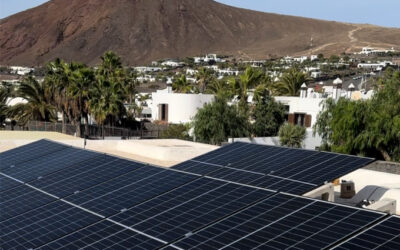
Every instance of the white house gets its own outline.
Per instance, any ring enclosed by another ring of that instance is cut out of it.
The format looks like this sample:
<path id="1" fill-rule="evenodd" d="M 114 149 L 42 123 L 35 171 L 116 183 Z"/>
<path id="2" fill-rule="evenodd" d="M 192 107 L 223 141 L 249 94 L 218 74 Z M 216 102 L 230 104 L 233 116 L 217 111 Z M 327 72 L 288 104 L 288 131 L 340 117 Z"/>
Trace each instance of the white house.
<path id="1" fill-rule="evenodd" d="M 35 70 L 32 68 L 16 66 L 11 66 L 10 69 L 11 69 L 11 73 L 14 74 L 15 74 L 23 76 L 29 74 Z"/>
<path id="2" fill-rule="evenodd" d="M 183 63 L 178 62 L 170 60 L 166 61 L 165 61 L 161 63 L 162 66 L 173 67 L 179 67 L 183 65 Z"/>
<path id="3" fill-rule="evenodd" d="M 140 76 L 136 78 L 138 82 L 142 83 L 145 82 L 155 82 L 156 80 L 156 78 L 150 75 L 143 75 L 145 76 Z"/>
<path id="4" fill-rule="evenodd" d="M 141 66 L 139 67 L 134 67 L 134 70 L 140 73 L 156 72 L 162 71 L 162 68 L 158 67 L 149 67 Z"/>
<path id="5" fill-rule="evenodd" d="M 172 88 L 172 81 L 167 82 L 167 88 L 163 90 L 160 90 L 152 94 L 152 99 L 150 107 L 152 112 L 152 119 L 168 123 L 177 124 L 182 123 L 186 123 L 191 122 L 194 117 L 197 113 L 198 109 L 202 108 L 205 104 L 210 103 L 214 100 L 214 96 L 206 94 L 191 94 L 173 93 Z"/>

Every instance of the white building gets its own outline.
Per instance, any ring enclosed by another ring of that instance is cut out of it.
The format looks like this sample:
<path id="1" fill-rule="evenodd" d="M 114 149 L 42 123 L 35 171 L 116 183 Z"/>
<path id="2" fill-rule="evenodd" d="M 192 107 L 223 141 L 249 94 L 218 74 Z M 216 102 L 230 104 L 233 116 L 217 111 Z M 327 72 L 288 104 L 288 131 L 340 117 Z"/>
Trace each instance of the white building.
<path id="1" fill-rule="evenodd" d="M 158 67 L 149 67 L 142 66 L 138 67 L 135 67 L 134 70 L 140 73 L 142 73 L 157 72 L 162 71 L 162 68 Z"/>
<path id="2" fill-rule="evenodd" d="M 193 60 L 194 58 L 194 63 L 198 64 L 200 63 L 207 62 L 205 63 L 211 62 L 213 61 L 218 63 L 225 62 L 226 62 L 226 60 L 219 58 L 218 58 L 217 54 L 208 54 L 204 57 L 194 57 Z"/>
<path id="3" fill-rule="evenodd" d="M 226 75 L 231 76 L 238 76 L 240 72 L 238 70 L 234 70 L 229 68 L 225 69 L 218 69 L 217 72 L 219 75 L 224 76 Z"/>
<path id="4" fill-rule="evenodd" d="M 186 70 L 186 75 L 191 75 L 192 76 L 196 75 L 199 71 L 194 69 L 189 68 L 187 69 Z"/>
<path id="5" fill-rule="evenodd" d="M 365 47 L 361 49 L 363 50 L 357 54 L 364 55 L 368 55 L 366 56 L 373 55 L 386 54 L 391 52 L 395 52 L 394 48 L 392 48 L 389 50 L 376 49 L 374 48 L 369 47 Z"/>
<path id="6" fill-rule="evenodd" d="M 31 73 L 35 70 L 32 68 L 16 66 L 11 66 L 10 69 L 11 69 L 11 73 L 14 74 L 15 74 L 23 76 Z"/>
<path id="7" fill-rule="evenodd" d="M 149 75 L 143 75 L 145 76 L 140 76 L 136 78 L 138 82 L 142 83 L 145 82 L 155 82 L 156 80 L 157 79 L 153 76 Z"/>
<path id="8" fill-rule="evenodd" d="M 179 67 L 183 65 L 183 63 L 178 62 L 170 60 L 166 61 L 165 61 L 161 63 L 162 66 L 173 67 Z"/>
<path id="9" fill-rule="evenodd" d="M 194 117 L 197 113 L 198 109 L 202 108 L 205 104 L 210 103 L 214 100 L 214 95 L 198 94 L 189 94 L 173 93 L 171 85 L 172 81 L 169 81 L 167 89 L 160 90 L 152 94 L 152 99 L 150 107 L 152 112 L 152 119 L 155 120 L 175 124 L 186 123 L 191 122 Z"/>

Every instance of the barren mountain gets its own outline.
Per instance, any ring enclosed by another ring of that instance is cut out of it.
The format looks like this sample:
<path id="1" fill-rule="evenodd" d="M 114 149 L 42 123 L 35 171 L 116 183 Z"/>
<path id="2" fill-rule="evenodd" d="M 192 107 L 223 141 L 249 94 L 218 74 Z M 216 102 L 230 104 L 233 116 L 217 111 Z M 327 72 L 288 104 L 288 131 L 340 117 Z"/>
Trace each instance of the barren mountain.
<path id="1" fill-rule="evenodd" d="M 77 60 L 92 64 L 98 62 L 99 56 L 108 50 L 113 50 L 122 56 L 126 64 L 133 65 L 146 63 L 157 59 L 193 56 L 210 52 L 236 56 L 245 59 L 255 59 L 266 58 L 271 55 L 327 53 L 337 53 L 353 51 L 367 45 L 386 48 L 391 47 L 400 47 L 400 29 L 390 29 L 374 26 L 349 24 L 265 13 L 241 9 L 225 5 L 209 0 L 53 0 L 40 6 L 0 20 L 0 65 L 39 65 L 59 57 L 68 60 Z"/>

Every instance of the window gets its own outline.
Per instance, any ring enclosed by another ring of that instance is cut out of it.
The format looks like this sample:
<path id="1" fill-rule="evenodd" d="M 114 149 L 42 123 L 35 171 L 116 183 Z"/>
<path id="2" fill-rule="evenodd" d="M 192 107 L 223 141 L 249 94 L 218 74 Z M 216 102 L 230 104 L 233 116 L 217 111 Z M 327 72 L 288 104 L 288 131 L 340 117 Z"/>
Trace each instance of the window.
<path id="1" fill-rule="evenodd" d="M 305 114 L 295 114 L 295 118 L 294 121 L 295 125 L 301 126 L 304 127 L 305 125 Z"/>

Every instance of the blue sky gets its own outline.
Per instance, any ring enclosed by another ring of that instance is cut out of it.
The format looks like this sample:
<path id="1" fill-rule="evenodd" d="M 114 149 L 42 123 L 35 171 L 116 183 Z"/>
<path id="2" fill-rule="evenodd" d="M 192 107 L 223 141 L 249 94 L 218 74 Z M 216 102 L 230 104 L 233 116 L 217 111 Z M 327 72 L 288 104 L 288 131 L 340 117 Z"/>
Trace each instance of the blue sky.
<path id="1" fill-rule="evenodd" d="M 400 19 L 398 14 L 400 9 L 400 0 L 311 0 L 216 0 L 219 2 L 239 7 L 268 12 L 277 13 L 316 18 L 321 19 L 357 23 L 367 23 L 392 27 L 400 27 Z M 34 7 L 47 1 L 45 0 L 0 0 L 0 19 L 26 9 Z"/>

